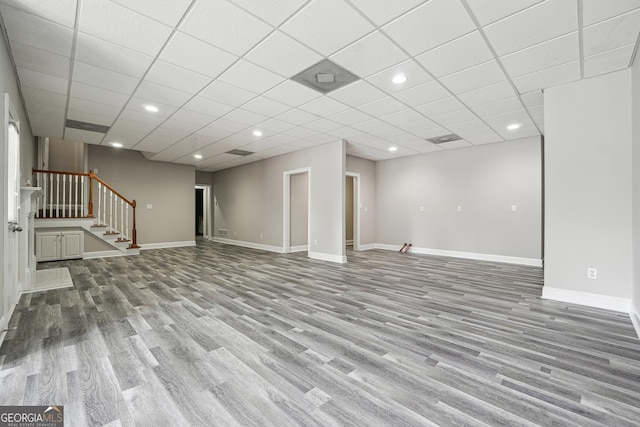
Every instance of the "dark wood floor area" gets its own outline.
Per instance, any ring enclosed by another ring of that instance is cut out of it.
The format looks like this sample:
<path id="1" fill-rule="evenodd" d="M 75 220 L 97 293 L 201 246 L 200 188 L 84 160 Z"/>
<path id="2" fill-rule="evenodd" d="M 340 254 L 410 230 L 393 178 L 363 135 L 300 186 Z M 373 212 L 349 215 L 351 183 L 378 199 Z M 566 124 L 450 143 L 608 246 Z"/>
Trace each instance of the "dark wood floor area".
<path id="1" fill-rule="evenodd" d="M 543 276 L 540 268 L 381 251 L 349 252 L 346 266 L 311 260 L 300 254 L 283 255 L 200 241 L 197 247 L 145 251 L 135 257 L 49 263 L 42 268 L 68 266 L 75 284 L 73 288 L 23 295 L 10 323 L 11 330 L 0 350 L 0 405 L 64 405 L 67 425 L 214 426 L 484 426 L 637 426 L 640 422 L 640 342 L 627 315 L 539 299 Z"/>

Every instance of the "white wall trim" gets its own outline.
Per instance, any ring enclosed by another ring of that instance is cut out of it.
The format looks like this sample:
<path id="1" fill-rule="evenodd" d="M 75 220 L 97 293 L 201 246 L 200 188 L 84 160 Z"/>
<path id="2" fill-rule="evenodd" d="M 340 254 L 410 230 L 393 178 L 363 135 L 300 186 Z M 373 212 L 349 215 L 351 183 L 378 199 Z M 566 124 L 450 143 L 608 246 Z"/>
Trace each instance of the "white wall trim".
<path id="1" fill-rule="evenodd" d="M 173 242 L 151 243 L 147 243 L 141 244 L 140 250 L 158 249 L 169 248 L 183 247 L 196 246 L 196 240 L 192 240 L 190 241 L 179 241 Z"/>
<path id="2" fill-rule="evenodd" d="M 308 245 L 297 245 L 299 246 L 294 246 L 290 247 L 290 252 L 299 252 L 308 251 Z"/>
<path id="3" fill-rule="evenodd" d="M 376 249 L 376 244 L 366 244 L 362 245 L 359 245 L 359 249 L 357 250 L 363 250 L 361 251 L 368 250 Z"/>
<path id="4" fill-rule="evenodd" d="M 323 253 L 313 252 L 309 251 L 308 256 L 309 258 L 337 263 L 343 263 L 341 264 L 347 263 L 347 257 L 342 255 L 338 255 Z"/>
<path id="5" fill-rule="evenodd" d="M 527 258 L 489 254 L 475 253 L 425 248 L 421 248 L 412 246 L 409 253 L 429 255 L 453 257 L 458 258 L 486 261 L 506 263 L 531 266 L 542 267 L 542 259 Z M 401 247 L 400 245 L 392 245 L 375 243 L 375 248 L 386 250 L 399 251 Z"/>
<path id="6" fill-rule="evenodd" d="M 17 305 L 17 303 L 11 305 L 7 314 L 1 318 L 0 319 L 0 331 L 3 330 L 8 329 L 8 325 L 11 318 Z M 7 335 L 8 331 L 6 332 L 0 332 L 0 347 L 2 346 L 4 339 Z M 22 292 L 19 294 L 22 295 Z"/>
<path id="7" fill-rule="evenodd" d="M 619 312 L 630 313 L 631 307 L 631 300 L 626 298 L 615 297 L 604 295 L 578 291 L 564 289 L 545 286 L 544 285 L 541 298 L 565 302 L 610 310 Z"/>
<path id="8" fill-rule="evenodd" d="M 128 256 L 128 255 L 118 250 L 109 250 L 107 251 L 102 251 L 84 252 L 83 257 L 83 259 L 87 259 L 106 258 L 111 257 Z"/>
<path id="9" fill-rule="evenodd" d="M 219 243 L 227 244 L 255 249 L 279 253 L 283 253 L 283 247 L 268 245 L 257 243 L 237 240 L 218 237 L 214 237 L 213 241 Z"/>
<path id="10" fill-rule="evenodd" d="M 630 306 L 630 310 L 629 314 L 637 335 L 639 339 L 640 337 L 640 312 L 636 306 L 635 305 L 633 301 L 631 301 Z"/>

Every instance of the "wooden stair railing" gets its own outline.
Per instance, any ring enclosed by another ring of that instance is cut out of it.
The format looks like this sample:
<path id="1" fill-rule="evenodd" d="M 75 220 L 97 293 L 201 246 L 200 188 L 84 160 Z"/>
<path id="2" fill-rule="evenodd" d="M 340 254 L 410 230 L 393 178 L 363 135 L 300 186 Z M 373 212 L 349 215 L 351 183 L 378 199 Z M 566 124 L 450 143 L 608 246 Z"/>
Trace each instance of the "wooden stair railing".
<path id="1" fill-rule="evenodd" d="M 129 200 L 97 176 L 91 171 L 87 173 L 56 171 L 33 169 L 33 172 L 36 176 L 36 185 L 42 188 L 42 194 L 36 201 L 36 218 L 96 218 L 99 226 L 106 228 L 105 235 L 119 235 L 118 242 L 130 241 L 128 248 L 140 248 L 137 244 L 136 213 L 136 200 Z M 97 196 L 97 205 L 94 201 L 94 181 L 96 186 Z M 132 225 L 130 239 L 128 233 L 130 216 Z"/>

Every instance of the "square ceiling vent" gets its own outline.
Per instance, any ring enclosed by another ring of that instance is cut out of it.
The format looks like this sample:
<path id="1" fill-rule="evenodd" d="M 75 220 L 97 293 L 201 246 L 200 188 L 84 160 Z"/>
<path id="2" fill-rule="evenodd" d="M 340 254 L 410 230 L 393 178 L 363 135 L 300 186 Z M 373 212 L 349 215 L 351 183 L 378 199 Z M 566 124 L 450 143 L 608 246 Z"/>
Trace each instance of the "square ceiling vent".
<path id="1" fill-rule="evenodd" d="M 326 94 L 349 84 L 360 79 L 359 77 L 327 59 L 325 59 L 294 76 L 291 79 L 320 92 Z"/>
<path id="2" fill-rule="evenodd" d="M 447 134 L 449 135 L 444 135 L 432 138 L 427 138 L 426 140 L 434 144 L 440 144 L 459 140 L 463 139 L 461 137 L 455 134 Z"/>

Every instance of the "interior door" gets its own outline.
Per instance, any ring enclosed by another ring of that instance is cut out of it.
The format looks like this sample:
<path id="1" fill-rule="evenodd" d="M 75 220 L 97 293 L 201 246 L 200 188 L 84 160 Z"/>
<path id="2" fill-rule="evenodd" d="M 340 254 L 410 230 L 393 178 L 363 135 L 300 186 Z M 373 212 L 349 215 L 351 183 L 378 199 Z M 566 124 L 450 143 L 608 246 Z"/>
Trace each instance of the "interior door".
<path id="1" fill-rule="evenodd" d="M 20 183 L 20 172 L 19 127 L 17 117 L 14 113 L 7 95 L 5 95 L 5 110 L 7 114 L 5 118 L 6 134 L 6 165 L 7 173 L 6 190 L 7 210 L 6 215 L 5 232 L 4 247 L 5 251 L 4 262 L 4 268 L 3 311 L 3 316 L 8 316 L 11 307 L 17 303 L 19 285 L 19 238 L 21 229 L 19 225 Z"/>

